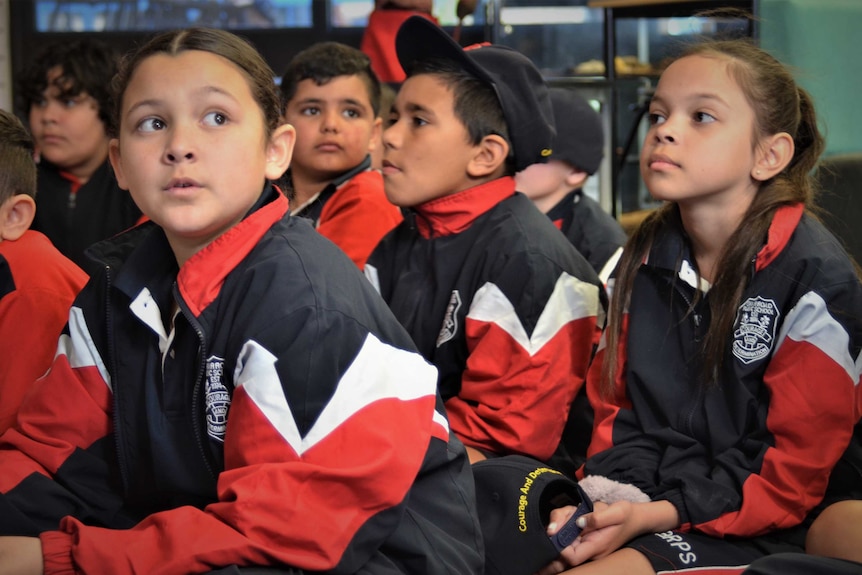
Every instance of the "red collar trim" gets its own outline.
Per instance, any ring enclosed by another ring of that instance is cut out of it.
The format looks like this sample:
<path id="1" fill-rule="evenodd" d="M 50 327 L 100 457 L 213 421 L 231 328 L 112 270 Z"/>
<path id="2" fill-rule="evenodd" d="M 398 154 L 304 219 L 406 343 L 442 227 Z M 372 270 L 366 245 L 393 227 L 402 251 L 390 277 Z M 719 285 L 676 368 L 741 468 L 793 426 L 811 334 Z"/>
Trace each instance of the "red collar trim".
<path id="1" fill-rule="evenodd" d="M 768 266 L 784 249 L 798 225 L 804 213 L 804 205 L 800 203 L 777 208 L 773 220 L 769 228 L 767 242 L 757 255 L 755 261 L 755 267 L 758 272 Z"/>
<path id="2" fill-rule="evenodd" d="M 512 196 L 515 192 L 515 183 L 514 178 L 509 176 L 495 179 L 489 182 L 449 195 L 429 201 L 415 208 L 419 216 L 416 220 L 417 229 L 422 236 L 426 238 L 453 235 L 461 232 L 468 228 L 474 220 L 508 197 Z"/>
<path id="3" fill-rule="evenodd" d="M 70 191 L 72 195 L 76 194 L 82 186 L 81 180 L 76 176 L 72 173 L 61 170 L 59 170 L 59 175 L 71 183 L 71 187 Z"/>
<path id="4" fill-rule="evenodd" d="M 262 207 L 220 236 L 190 258 L 179 271 L 177 281 L 181 296 L 196 318 L 217 297 L 227 275 L 246 257 L 272 225 L 286 214 L 288 209 L 288 199 L 280 192 L 276 190 L 277 198 Z"/>

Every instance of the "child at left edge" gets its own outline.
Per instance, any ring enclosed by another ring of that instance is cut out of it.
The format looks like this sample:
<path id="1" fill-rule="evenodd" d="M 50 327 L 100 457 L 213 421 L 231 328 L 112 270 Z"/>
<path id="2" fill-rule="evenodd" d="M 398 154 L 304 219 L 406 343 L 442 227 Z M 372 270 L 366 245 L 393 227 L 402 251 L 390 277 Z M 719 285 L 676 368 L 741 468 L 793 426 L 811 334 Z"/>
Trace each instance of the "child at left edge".
<path id="1" fill-rule="evenodd" d="M 286 179 L 292 201 L 291 214 L 311 219 L 317 231 L 338 245 L 361 269 L 379 240 L 402 220 L 401 211 L 385 197 L 381 173 L 372 168 L 370 156 L 379 140 L 382 120 L 379 116 L 381 85 L 371 68 L 369 57 L 355 48 L 336 42 L 320 42 L 298 53 L 291 61 L 281 79 L 285 120 L 296 128 L 297 141 Z"/>
<path id="2" fill-rule="evenodd" d="M 56 340 L 63 328 L 72 302 L 87 280 L 87 274 L 58 251 L 42 233 L 28 229 L 34 219 L 37 171 L 33 158 L 34 142 L 24 125 L 11 113 L 0 109 L 0 434 L 13 424 L 19 407 L 26 393 L 36 379 L 47 371 L 56 350 Z"/>
<path id="3" fill-rule="evenodd" d="M 121 186 L 128 189 L 150 221 L 90 248 L 104 265 L 75 299 L 51 370 L 35 384 L 19 413 L 17 425 L 0 437 L 0 535 L 0 575 L 85 573 L 187 575 L 225 567 L 272 567 L 275 573 L 479 574 L 483 562 L 473 483 L 464 446 L 450 433 L 436 386 L 436 370 L 421 358 L 407 335 L 354 264 L 303 219 L 288 217 L 288 199 L 270 183 L 287 169 L 296 134 L 280 120 L 280 100 L 271 69 L 251 45 L 227 31 L 193 28 L 161 33 L 129 56 L 114 81 L 119 133 L 111 142 L 110 157 Z"/>

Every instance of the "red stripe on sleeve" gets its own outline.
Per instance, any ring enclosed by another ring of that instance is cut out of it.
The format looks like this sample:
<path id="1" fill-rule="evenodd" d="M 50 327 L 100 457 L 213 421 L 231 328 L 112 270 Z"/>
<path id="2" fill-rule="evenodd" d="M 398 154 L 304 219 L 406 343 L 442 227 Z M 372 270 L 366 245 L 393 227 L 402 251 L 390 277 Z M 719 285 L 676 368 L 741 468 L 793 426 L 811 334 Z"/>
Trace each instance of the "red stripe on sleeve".
<path id="1" fill-rule="evenodd" d="M 32 391 L 22 404 L 17 425 L 3 435 L 0 446 L 17 448 L 21 454 L 11 451 L 7 457 L 13 457 L 18 460 L 16 464 L 5 465 L 0 468 L 0 492 L 6 492 L 32 472 L 52 475 L 77 448 L 85 449 L 97 440 L 109 435 L 111 428 L 111 392 L 96 367 L 71 368 L 66 355 L 58 355 L 50 371 L 46 376 L 34 383 Z"/>
<path id="2" fill-rule="evenodd" d="M 743 485 L 743 502 L 740 510 L 698 527 L 708 534 L 752 536 L 772 530 L 796 526 L 822 498 L 825 492 L 830 472 L 849 444 L 855 422 L 855 386 L 845 370 L 812 344 L 787 338 L 771 362 L 764 380 L 771 393 L 767 425 L 775 440 L 775 446 L 768 449 L 760 473 L 749 477 Z"/>

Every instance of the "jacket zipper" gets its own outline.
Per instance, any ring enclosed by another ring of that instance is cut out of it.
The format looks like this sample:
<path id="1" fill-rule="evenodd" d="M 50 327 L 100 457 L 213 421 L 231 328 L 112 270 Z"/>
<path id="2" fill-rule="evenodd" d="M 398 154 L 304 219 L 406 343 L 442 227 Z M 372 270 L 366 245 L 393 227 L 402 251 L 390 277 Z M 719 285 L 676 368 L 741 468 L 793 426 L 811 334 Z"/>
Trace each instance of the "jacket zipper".
<path id="1" fill-rule="evenodd" d="M 694 336 L 693 340 L 698 345 L 702 340 L 702 314 L 698 313 L 694 305 L 691 297 L 686 293 L 685 288 L 674 281 L 674 288 L 678 294 L 682 297 L 686 304 L 687 309 L 691 310 L 691 319 L 693 326 Z M 689 434 L 694 435 L 693 422 L 697 408 L 703 395 L 703 386 L 699 384 L 697 387 L 697 391 L 695 399 L 689 408 L 683 421 L 685 429 Z M 703 297 L 697 305 L 701 305 L 705 302 Z"/>
<path id="2" fill-rule="evenodd" d="M 206 362 L 203 356 L 206 342 L 204 334 L 199 324 L 188 310 L 180 295 L 176 281 L 174 282 L 172 290 L 180 310 L 185 318 L 193 328 L 199 340 L 198 355 L 198 369 L 193 390 L 191 415 L 193 428 L 196 442 L 208 470 L 214 479 L 219 476 L 215 471 L 207 451 L 205 447 L 199 424 L 201 384 L 205 375 L 206 366 Z"/>

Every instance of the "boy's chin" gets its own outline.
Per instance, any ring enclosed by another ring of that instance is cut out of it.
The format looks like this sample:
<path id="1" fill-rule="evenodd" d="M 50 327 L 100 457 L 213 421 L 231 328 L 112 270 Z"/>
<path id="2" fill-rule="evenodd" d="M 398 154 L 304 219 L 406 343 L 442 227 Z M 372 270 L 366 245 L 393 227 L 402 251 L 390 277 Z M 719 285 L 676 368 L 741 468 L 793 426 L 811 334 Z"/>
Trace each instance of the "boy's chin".
<path id="1" fill-rule="evenodd" d="M 386 196 L 389 202 L 397 207 L 404 209 L 414 208 L 419 203 L 402 198 L 396 197 L 386 194 Z"/>

